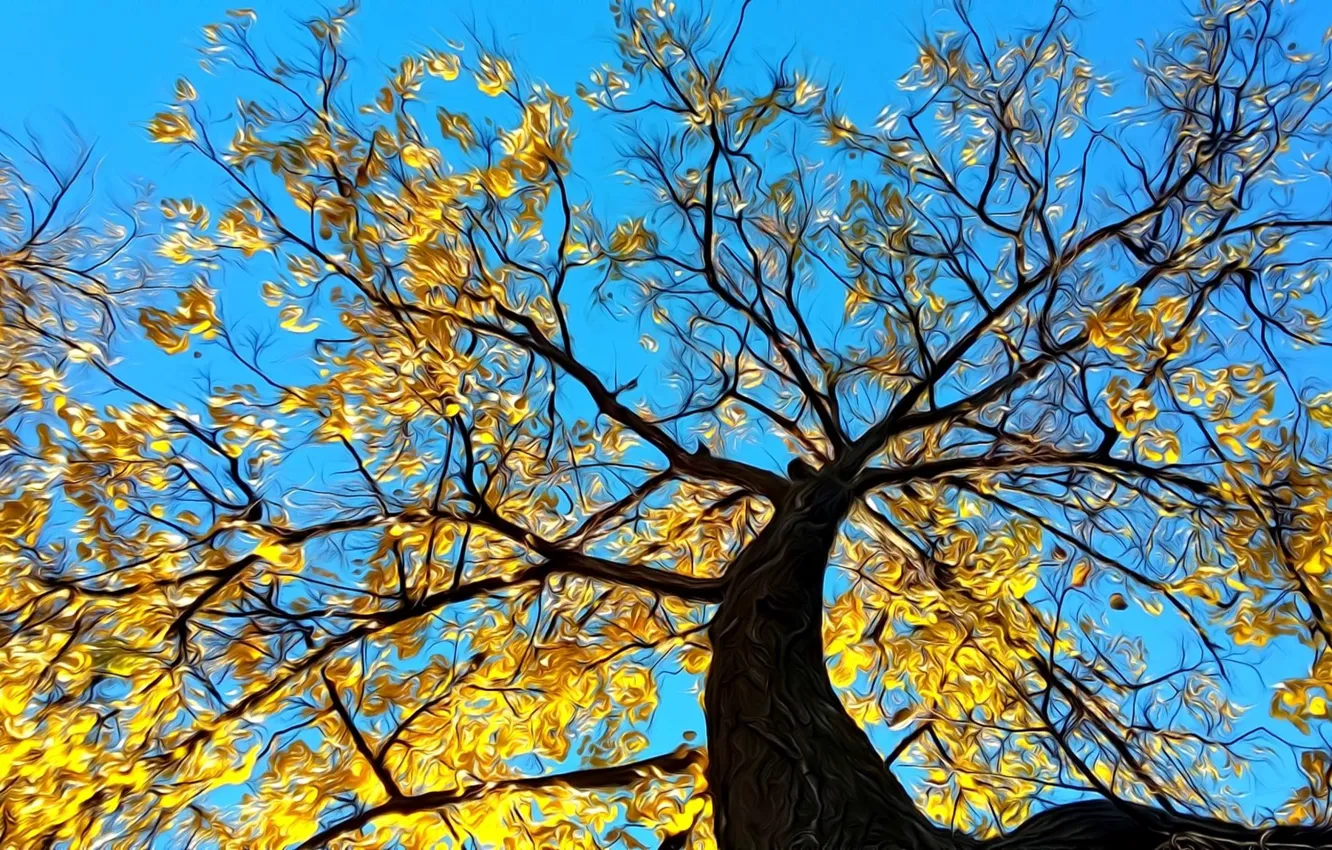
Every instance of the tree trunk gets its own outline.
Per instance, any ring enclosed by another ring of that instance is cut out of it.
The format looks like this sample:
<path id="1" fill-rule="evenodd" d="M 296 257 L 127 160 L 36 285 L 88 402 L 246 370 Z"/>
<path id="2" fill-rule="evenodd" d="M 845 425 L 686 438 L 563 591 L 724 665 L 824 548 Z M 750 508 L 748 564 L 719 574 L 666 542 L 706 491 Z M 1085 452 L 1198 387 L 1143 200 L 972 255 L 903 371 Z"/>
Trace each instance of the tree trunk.
<path id="1" fill-rule="evenodd" d="M 733 578 L 710 627 L 713 658 L 705 690 L 709 755 L 709 774 L 719 845 L 722 850 L 881 848 L 936 848 L 950 845 L 941 832 L 928 826 L 859 726 L 848 716 L 827 678 L 822 641 L 823 575 L 837 530 L 850 504 L 850 493 L 836 481 L 817 477 L 795 485 L 765 528 L 732 566 Z"/>
<path id="2" fill-rule="evenodd" d="M 708 773 L 719 850 L 1067 850 L 1244 850 L 1248 848 L 1332 848 L 1332 829 L 1324 826 L 1285 826 L 1264 830 L 1117 801 L 1096 800 L 1065 805 L 1037 814 L 1007 836 L 983 842 L 940 829 L 927 821 L 862 731 L 846 713 L 827 676 L 822 641 L 822 587 L 828 556 L 852 497 L 838 481 L 820 477 L 796 483 L 765 528 L 732 565 L 731 582 L 709 628 L 713 654 L 705 690 L 709 759 Z"/>

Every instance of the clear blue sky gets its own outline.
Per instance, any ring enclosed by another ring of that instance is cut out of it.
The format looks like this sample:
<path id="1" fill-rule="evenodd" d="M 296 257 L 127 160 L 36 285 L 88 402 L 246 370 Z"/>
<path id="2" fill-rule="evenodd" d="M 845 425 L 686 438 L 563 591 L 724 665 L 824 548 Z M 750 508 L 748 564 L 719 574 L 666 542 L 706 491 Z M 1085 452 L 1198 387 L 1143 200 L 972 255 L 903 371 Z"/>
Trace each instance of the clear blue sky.
<path id="1" fill-rule="evenodd" d="M 261 39 L 279 39 L 296 29 L 281 22 L 304 18 L 322 6 L 306 2 L 213 3 L 208 0 L 134 0 L 126 3 L 97 0 L 7 0 L 0 15 L 0 73 L 7 82 L 0 104 L 0 121 L 11 130 L 28 121 L 47 129 L 65 115 L 96 145 L 111 181 L 149 174 L 162 189 L 178 194 L 171 151 L 149 143 L 141 125 L 171 99 L 171 83 L 179 76 L 203 77 L 197 66 L 200 27 L 216 20 L 233 4 L 255 8 L 263 22 Z M 471 22 L 517 53 L 527 70 L 558 90 L 569 91 L 594 66 L 610 57 L 611 18 L 602 0 L 483 2 L 472 0 L 368 0 L 356 16 L 350 47 L 361 62 L 359 78 L 372 85 L 376 72 L 416 48 L 460 35 Z M 892 85 L 914 55 L 911 35 L 927 25 L 938 0 L 818 0 L 764 0 L 755 4 L 746 32 L 747 54 L 774 60 L 792 50 L 794 58 L 812 63 L 843 84 L 847 112 L 865 122 L 884 105 L 897 100 Z M 1095 0 L 1086 4 L 1081 46 L 1099 68 L 1126 79 L 1137 40 L 1174 27 L 1185 18 L 1185 5 L 1175 0 Z M 978 18 L 998 33 L 1041 21 L 1050 4 L 1024 1 L 1015 3 L 979 2 Z M 584 150 L 583 176 L 594 179 L 586 163 L 599 161 L 609 173 L 610 163 Z M 719 17 L 733 18 L 735 3 L 714 3 Z"/>
<path id="2" fill-rule="evenodd" d="M 0 77 L 6 81 L 0 100 L 0 128 L 56 133 L 65 117 L 96 147 L 102 185 L 114 192 L 134 179 L 151 178 L 161 195 L 216 197 L 219 179 L 204 165 L 149 141 L 142 125 L 171 98 L 173 81 L 184 73 L 207 94 L 212 85 L 197 66 L 200 27 L 221 18 L 228 4 L 201 0 L 7 0 L 0 11 Z M 355 18 L 349 49 L 359 60 L 357 89 L 368 94 L 381 71 L 404 55 L 457 36 L 471 23 L 518 57 L 529 74 L 569 94 L 591 68 L 610 58 L 611 19 L 604 2 L 565 1 L 467 2 L 463 0 L 368 0 Z M 740 60 L 777 59 L 787 53 L 841 83 L 845 112 L 867 125 L 885 104 L 902 103 L 893 83 L 914 57 L 913 33 L 928 27 L 939 0 L 760 0 L 753 5 Z M 1101 72 L 1131 84 L 1131 61 L 1139 54 L 1136 42 L 1175 28 L 1186 18 L 1187 6 L 1176 0 L 1101 0 L 1082 4 L 1081 48 Z M 587 184 L 613 181 L 612 134 L 589 130 L 581 114 L 582 132 L 575 167 Z M 976 15 L 994 33 L 1043 21 L 1048 2 L 981 0 Z M 321 8 L 306 2 L 250 3 L 260 16 L 259 40 L 282 38 L 296 29 L 291 23 Z M 658 722 L 677 727 L 666 738 L 699 721 L 692 696 L 682 693 L 667 699 Z M 1285 786 L 1276 782 L 1273 793 L 1257 793 L 1244 809 L 1279 804 Z M 720 18 L 733 19 L 736 5 L 720 1 L 713 6 Z"/>

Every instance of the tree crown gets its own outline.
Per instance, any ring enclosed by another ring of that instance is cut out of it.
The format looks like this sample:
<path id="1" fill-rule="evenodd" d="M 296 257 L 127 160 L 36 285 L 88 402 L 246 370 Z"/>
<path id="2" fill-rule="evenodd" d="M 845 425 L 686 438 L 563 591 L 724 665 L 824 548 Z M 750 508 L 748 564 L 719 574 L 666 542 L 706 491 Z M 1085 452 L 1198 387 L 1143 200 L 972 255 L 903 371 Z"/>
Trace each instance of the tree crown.
<path id="1" fill-rule="evenodd" d="M 133 848 L 162 840 L 223 848 L 339 845 L 634 846 L 688 829 L 694 847 L 712 846 L 704 741 L 650 735 L 654 710 L 709 668 L 708 622 L 728 588 L 727 567 L 803 481 L 833 482 L 853 496 L 825 581 L 827 675 L 932 820 L 979 836 L 1007 831 L 1054 801 L 1100 796 L 1184 812 L 1256 819 L 1228 790 L 1252 759 L 1272 757 L 1304 773 L 1276 818 L 1302 822 L 1327 816 L 1329 751 L 1317 739 L 1332 696 L 1329 445 L 1332 390 L 1315 370 L 1327 346 L 1327 49 L 1307 45 L 1279 2 L 1204 2 L 1191 27 L 1145 50 L 1131 93 L 1116 92 L 1077 51 L 1075 11 L 1061 2 L 1039 28 L 996 42 L 959 5 L 948 28 L 924 34 L 894 103 L 871 123 L 844 113 L 831 83 L 784 60 L 760 76 L 737 69 L 748 2 L 723 26 L 668 4 L 615 3 L 613 56 L 570 94 L 523 77 L 520 61 L 476 38 L 407 56 L 367 103 L 352 96 L 346 8 L 304 23 L 307 54 L 270 55 L 244 10 L 204 30 L 203 60 L 244 92 L 224 117 L 184 78 L 146 130 L 222 176 L 222 196 L 135 203 L 103 227 L 78 214 L 89 158 L 58 163 L 40 147 L 10 138 L 0 270 L 0 753 L 6 838 L 17 846 Z M 605 214 L 594 181 L 572 168 L 580 109 L 619 116 L 628 214 Z M 209 354 L 197 397 L 162 397 L 126 372 L 147 341 L 173 366 Z M 1301 659 L 1267 704 L 1244 712 L 1262 650 L 1276 646 Z"/>

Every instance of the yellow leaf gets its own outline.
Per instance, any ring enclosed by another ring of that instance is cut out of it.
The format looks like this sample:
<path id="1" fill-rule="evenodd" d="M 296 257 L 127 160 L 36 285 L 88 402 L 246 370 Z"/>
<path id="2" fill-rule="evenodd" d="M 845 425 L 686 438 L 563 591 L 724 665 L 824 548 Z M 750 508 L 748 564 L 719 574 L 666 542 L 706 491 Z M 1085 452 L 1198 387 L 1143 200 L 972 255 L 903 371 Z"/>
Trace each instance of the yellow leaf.
<path id="1" fill-rule="evenodd" d="M 1074 568 L 1072 578 L 1072 583 L 1074 587 L 1083 587 L 1089 579 L 1092 569 L 1090 562 L 1086 561 L 1079 561 Z"/>
<path id="2" fill-rule="evenodd" d="M 450 82 L 458 77 L 460 68 L 460 60 L 456 55 L 429 50 L 424 57 L 427 71 L 431 74 Z"/>
<path id="3" fill-rule="evenodd" d="M 316 329 L 321 323 L 316 319 L 304 324 L 300 323 L 304 312 L 298 305 L 288 305 L 280 310 L 280 327 L 296 333 L 307 333 Z"/>
<path id="4" fill-rule="evenodd" d="M 189 121 L 181 114 L 177 112 L 163 112 L 158 114 L 148 123 L 147 128 L 152 140 L 158 143 L 176 144 L 190 142 L 195 139 L 195 132 Z"/>
<path id="5" fill-rule="evenodd" d="M 487 54 L 482 56 L 474 76 L 479 90 L 490 96 L 497 96 L 505 91 L 509 84 L 514 81 L 513 71 L 509 62 L 502 58 Z"/>

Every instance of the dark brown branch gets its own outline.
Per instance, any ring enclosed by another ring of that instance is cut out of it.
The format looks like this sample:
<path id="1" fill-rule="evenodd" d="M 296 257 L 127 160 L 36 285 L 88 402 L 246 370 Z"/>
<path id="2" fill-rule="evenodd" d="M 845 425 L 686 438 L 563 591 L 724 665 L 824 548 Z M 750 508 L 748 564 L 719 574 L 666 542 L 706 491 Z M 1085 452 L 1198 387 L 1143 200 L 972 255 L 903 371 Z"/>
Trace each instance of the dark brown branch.
<path id="1" fill-rule="evenodd" d="M 1234 824 L 1214 819 L 1172 814 L 1150 807 L 1125 802 L 1085 801 L 1058 806 L 1037 814 L 1006 836 L 970 846 L 987 850 L 1158 850 L 1304 850 L 1332 847 L 1332 828 L 1322 825 L 1284 825 L 1262 828 Z"/>
<path id="2" fill-rule="evenodd" d="M 700 761 L 701 755 L 698 751 L 681 748 L 670 753 L 631 764 L 611 767 L 581 769 L 553 775 L 501 780 L 476 785 L 461 791 L 432 792 L 392 799 L 325 828 L 300 845 L 296 850 L 312 850 L 324 846 L 337 837 L 358 831 L 384 816 L 409 814 L 437 810 L 492 794 L 507 791 L 549 791 L 563 787 L 581 790 L 607 790 L 627 787 L 644 778 L 656 774 L 683 774 Z"/>
<path id="3" fill-rule="evenodd" d="M 390 798 L 398 799 L 404 796 L 396 781 L 381 759 L 369 745 L 356 725 L 354 719 L 338 694 L 337 686 L 325 668 L 321 672 L 333 709 L 347 730 L 357 751 L 368 763 Z"/>
<path id="4" fill-rule="evenodd" d="M 585 388 L 600 412 L 641 437 L 663 454 L 677 471 L 700 479 L 730 482 L 771 498 L 785 491 L 786 483 L 782 478 L 770 472 L 734 459 L 717 457 L 701 448 L 689 452 L 659 427 L 651 423 L 619 401 L 618 396 L 599 379 L 589 367 L 544 336 L 529 317 L 509 311 L 503 311 L 506 318 L 523 326 L 525 334 L 482 322 L 470 321 L 468 325 L 480 332 L 500 337 L 546 358 L 572 377 Z"/>

